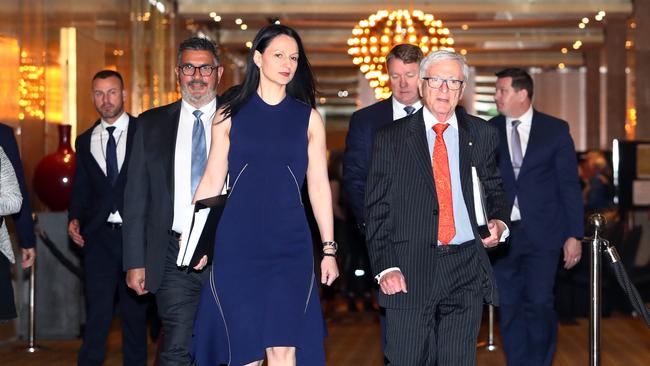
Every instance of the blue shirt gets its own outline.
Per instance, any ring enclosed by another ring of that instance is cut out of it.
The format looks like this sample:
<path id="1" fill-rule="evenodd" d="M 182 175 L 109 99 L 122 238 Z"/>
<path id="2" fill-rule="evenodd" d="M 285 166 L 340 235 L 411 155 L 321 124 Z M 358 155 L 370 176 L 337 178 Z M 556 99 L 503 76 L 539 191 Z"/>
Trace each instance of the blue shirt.
<path id="1" fill-rule="evenodd" d="M 448 156 L 449 168 L 451 177 L 452 199 L 453 211 L 456 234 L 449 243 L 450 245 L 459 244 L 475 239 L 475 238 L 462 190 L 459 168 L 459 141 L 458 122 L 455 114 L 446 122 L 449 126 L 444 132 L 443 136 L 447 150 Z M 427 108 L 423 108 L 423 114 L 429 151 L 429 156 L 432 156 L 435 144 L 436 134 L 432 127 L 436 124 L 440 123 L 431 113 Z M 438 241 L 438 245 L 442 244 Z"/>

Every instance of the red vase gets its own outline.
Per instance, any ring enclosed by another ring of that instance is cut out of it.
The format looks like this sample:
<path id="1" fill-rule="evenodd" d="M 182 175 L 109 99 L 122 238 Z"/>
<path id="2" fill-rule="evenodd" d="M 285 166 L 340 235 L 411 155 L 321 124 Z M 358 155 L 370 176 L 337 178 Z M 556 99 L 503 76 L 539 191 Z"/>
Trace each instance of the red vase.
<path id="1" fill-rule="evenodd" d="M 41 201 L 53 211 L 60 211 L 67 210 L 72 192 L 72 185 L 74 177 L 76 160 L 74 151 L 70 143 L 71 125 L 59 125 L 59 144 L 58 148 L 55 152 L 44 157 L 38 164 L 35 171 L 33 184 L 36 193 Z"/>

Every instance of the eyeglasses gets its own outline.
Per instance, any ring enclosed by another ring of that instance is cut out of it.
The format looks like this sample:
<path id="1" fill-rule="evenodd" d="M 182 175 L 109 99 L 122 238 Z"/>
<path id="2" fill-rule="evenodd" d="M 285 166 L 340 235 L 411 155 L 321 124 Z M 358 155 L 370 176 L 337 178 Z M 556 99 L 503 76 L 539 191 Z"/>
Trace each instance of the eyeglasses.
<path id="1" fill-rule="evenodd" d="M 213 71 L 219 67 L 211 65 L 205 65 L 195 66 L 191 64 L 186 64 L 178 66 L 183 75 L 188 76 L 194 76 L 199 69 L 199 75 L 206 77 L 212 75 Z"/>
<path id="2" fill-rule="evenodd" d="M 457 90 L 461 88 L 464 82 L 465 81 L 453 79 L 446 79 L 433 76 L 435 77 L 423 77 L 422 79 L 426 81 L 428 86 L 432 88 L 436 89 L 441 87 L 444 82 L 449 90 Z"/>

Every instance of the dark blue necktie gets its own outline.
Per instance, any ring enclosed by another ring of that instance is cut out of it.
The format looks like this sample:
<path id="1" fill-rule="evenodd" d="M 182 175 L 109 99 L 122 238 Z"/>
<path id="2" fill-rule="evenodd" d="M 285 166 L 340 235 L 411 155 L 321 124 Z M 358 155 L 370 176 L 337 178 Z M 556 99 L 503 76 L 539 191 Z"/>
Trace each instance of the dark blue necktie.
<path id="1" fill-rule="evenodd" d="M 108 179 L 113 187 L 117 181 L 117 179 L 119 174 L 117 158 L 117 146 L 115 138 L 113 132 L 115 131 L 116 127 L 111 126 L 106 128 L 109 134 L 106 149 L 106 161 L 107 175 Z"/>
<path id="2" fill-rule="evenodd" d="M 107 143 L 106 148 L 106 174 L 111 186 L 115 186 L 119 174 L 117 158 L 117 145 L 113 133 L 117 127 L 112 126 L 106 128 L 109 134 Z M 111 213 L 115 213 L 118 209 L 114 203 L 112 207 Z"/>
<path id="3" fill-rule="evenodd" d="M 416 109 L 412 106 L 406 106 L 403 108 L 407 114 L 407 116 L 410 115 L 414 113 Z"/>
<path id="4" fill-rule="evenodd" d="M 204 127 L 200 117 L 204 113 L 199 110 L 195 110 L 193 113 L 195 120 L 192 133 L 191 172 L 191 194 L 194 198 L 195 191 L 204 172 L 207 160 L 206 145 Z"/>

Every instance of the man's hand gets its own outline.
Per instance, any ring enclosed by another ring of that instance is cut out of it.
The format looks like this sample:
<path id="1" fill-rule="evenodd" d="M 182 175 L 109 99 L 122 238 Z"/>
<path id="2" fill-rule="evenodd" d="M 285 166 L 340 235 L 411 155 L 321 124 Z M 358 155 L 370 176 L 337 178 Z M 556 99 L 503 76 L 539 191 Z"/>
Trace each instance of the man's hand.
<path id="1" fill-rule="evenodd" d="M 74 243 L 80 247 L 84 247 L 85 241 L 83 237 L 82 237 L 80 233 L 80 228 L 79 221 L 78 219 L 74 219 L 69 222 L 68 229 L 68 233 Z"/>
<path id="2" fill-rule="evenodd" d="M 128 269 L 126 277 L 127 286 L 135 291 L 139 295 L 143 295 L 149 292 L 145 288 L 145 268 L 136 268 L 132 269 Z"/>
<path id="3" fill-rule="evenodd" d="M 22 248 L 22 268 L 25 269 L 30 267 L 34 264 L 35 260 L 36 254 L 35 248 Z"/>
<path id="4" fill-rule="evenodd" d="M 207 264 L 208 263 L 208 259 L 207 255 L 204 255 L 197 264 L 197 265 L 192 268 L 197 271 L 201 271 Z"/>
<path id="5" fill-rule="evenodd" d="M 380 288 L 383 293 L 387 295 L 392 295 L 396 294 L 400 292 L 407 293 L 407 287 L 405 279 L 401 271 L 399 270 L 395 270 L 384 274 L 381 278 L 379 282 Z"/>
<path id="6" fill-rule="evenodd" d="M 493 219 L 489 221 L 487 225 L 490 233 L 490 236 L 482 239 L 483 246 L 486 248 L 494 247 L 498 245 L 502 234 L 506 228 L 504 223 L 500 220 Z"/>
<path id="7" fill-rule="evenodd" d="M 564 268 L 568 270 L 575 266 L 580 260 L 582 251 L 582 246 L 580 241 L 576 238 L 570 237 L 565 242 L 563 247 L 564 255 Z"/>

